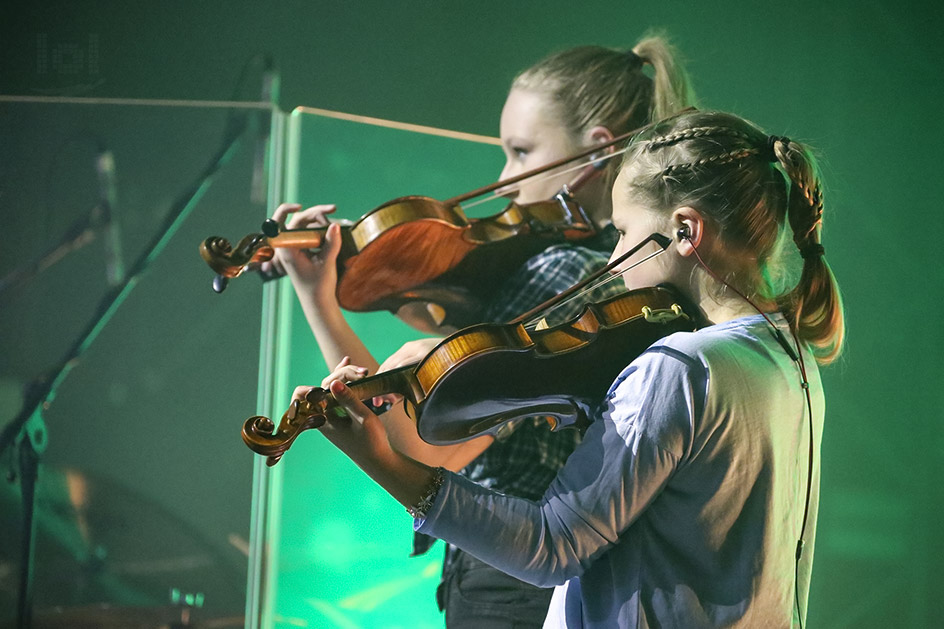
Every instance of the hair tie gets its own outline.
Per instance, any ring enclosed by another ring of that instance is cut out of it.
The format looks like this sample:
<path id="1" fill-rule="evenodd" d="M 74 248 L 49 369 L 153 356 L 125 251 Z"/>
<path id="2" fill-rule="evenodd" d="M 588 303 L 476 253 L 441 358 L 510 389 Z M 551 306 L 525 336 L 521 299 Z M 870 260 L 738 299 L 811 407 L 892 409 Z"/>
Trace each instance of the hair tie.
<path id="1" fill-rule="evenodd" d="M 813 242 L 805 245 L 799 248 L 799 253 L 804 260 L 821 257 L 825 255 L 825 250 L 822 244 Z"/>
<path id="2" fill-rule="evenodd" d="M 631 68 L 640 68 L 647 62 L 642 57 L 635 53 L 632 49 L 625 50 L 625 56 L 629 62 Z"/>
<path id="3" fill-rule="evenodd" d="M 789 137 L 769 135 L 767 139 L 766 153 L 769 161 L 773 162 L 780 161 L 775 150 L 775 145 L 777 142 L 781 142 L 785 144 L 790 142 Z"/>

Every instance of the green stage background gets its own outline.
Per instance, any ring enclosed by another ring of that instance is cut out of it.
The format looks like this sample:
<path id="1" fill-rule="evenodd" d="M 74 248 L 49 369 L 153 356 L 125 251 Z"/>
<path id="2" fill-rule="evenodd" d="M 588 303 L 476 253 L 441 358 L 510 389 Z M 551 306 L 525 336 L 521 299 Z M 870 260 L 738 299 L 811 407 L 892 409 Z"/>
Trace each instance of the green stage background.
<path id="1" fill-rule="evenodd" d="M 664 29 L 684 52 L 703 106 L 735 111 L 774 132 L 809 141 L 822 154 L 827 191 L 825 247 L 843 288 L 848 314 L 848 352 L 824 376 L 828 399 L 821 506 L 809 627 L 927 627 L 944 615 L 941 528 L 937 514 L 944 470 L 940 307 L 942 280 L 938 235 L 942 233 L 940 157 L 944 10 L 938 2 L 817 1 L 511 2 L 353 2 L 103 3 L 82 1 L 4 4 L 0 11 L 0 94 L 169 99 L 257 100 L 260 92 L 260 64 L 245 62 L 255 55 L 270 54 L 280 70 L 282 109 L 304 105 L 494 136 L 501 106 L 513 74 L 553 50 L 584 43 L 627 46 L 652 27 Z M 129 495 L 124 518 L 110 518 L 104 528 L 137 531 L 140 519 L 168 518 L 167 535 L 132 544 L 125 561 L 199 547 L 220 583 L 191 574 L 153 577 L 145 595 L 131 597 L 120 587 L 95 594 L 119 604 L 163 604 L 168 586 L 188 582 L 208 590 L 205 617 L 241 614 L 253 464 L 235 432 L 255 407 L 262 288 L 252 277 L 234 283 L 223 297 L 209 293 L 209 274 L 195 254 L 196 243 L 214 232 L 234 239 L 253 230 L 271 209 L 249 200 L 255 139 L 250 134 L 46 412 L 50 440 L 44 461 L 53 479 L 66 466 L 78 469 L 109 495 Z M 58 240 L 98 199 L 93 161 L 99 140 L 115 153 L 125 254 L 132 260 L 158 228 L 168 208 L 217 147 L 228 117 L 224 111 L 104 106 L 62 107 L 0 103 L 0 215 L 6 248 L 0 256 L 0 276 Z M 93 243 L 0 301 L 0 423 L 17 412 L 22 385 L 48 370 L 87 321 L 106 288 L 100 243 Z M 16 510 L 12 497 L 4 506 L 0 621 L 12 613 Z M 336 626 L 389 626 L 390 618 L 365 615 L 333 621 Z M 89 564 L 74 556 L 64 564 L 37 566 L 37 572 L 67 573 Z M 48 587 L 37 593 L 37 605 L 52 606 L 62 589 Z M 331 548 L 343 553 L 344 535 L 328 531 Z M 428 193 L 404 175 L 403 193 Z M 334 202 L 332 189 L 300 202 Z M 75 592 L 66 605 L 93 602 Z M 313 612 L 308 626 L 325 626 Z M 501 170 L 497 156 L 489 177 Z M 419 159 L 415 173 L 430 167 Z"/>

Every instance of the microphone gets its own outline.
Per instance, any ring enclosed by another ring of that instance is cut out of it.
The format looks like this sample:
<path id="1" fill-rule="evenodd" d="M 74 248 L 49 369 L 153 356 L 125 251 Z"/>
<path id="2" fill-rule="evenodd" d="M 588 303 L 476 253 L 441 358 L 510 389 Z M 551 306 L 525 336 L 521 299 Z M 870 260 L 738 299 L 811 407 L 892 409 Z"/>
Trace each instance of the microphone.
<path id="1" fill-rule="evenodd" d="M 259 111 L 257 122 L 257 129 L 250 197 L 253 203 L 264 205 L 267 201 L 266 195 L 267 187 L 267 154 L 271 130 L 272 108 Z M 280 80 L 278 72 L 271 57 L 267 55 L 264 60 L 261 95 L 260 102 L 268 103 L 276 107 L 279 97 L 279 88 Z"/>
<path id="2" fill-rule="evenodd" d="M 122 255 L 120 229 L 116 216 L 117 198 L 117 190 L 115 172 L 115 160 L 112 152 L 103 146 L 100 146 L 95 165 L 99 183 L 100 207 L 99 216 L 105 254 L 107 284 L 111 287 L 119 286 L 124 279 L 125 273 Z"/>

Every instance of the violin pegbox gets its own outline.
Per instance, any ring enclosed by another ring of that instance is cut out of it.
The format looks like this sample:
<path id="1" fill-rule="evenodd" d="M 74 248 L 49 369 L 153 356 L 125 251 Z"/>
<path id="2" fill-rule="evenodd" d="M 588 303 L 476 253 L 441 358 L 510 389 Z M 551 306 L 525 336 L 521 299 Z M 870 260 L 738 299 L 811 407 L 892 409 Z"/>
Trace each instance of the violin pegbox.
<path id="1" fill-rule="evenodd" d="M 200 255 L 209 266 L 220 275 L 227 278 L 235 278 L 242 274 L 250 263 L 271 260 L 274 255 L 274 249 L 268 245 L 268 238 L 261 233 L 247 235 L 234 247 L 227 239 L 215 236 L 205 239 L 200 246 Z"/>
<path id="2" fill-rule="evenodd" d="M 313 388 L 304 399 L 294 399 L 282 417 L 277 428 L 269 418 L 264 416 L 254 416 L 247 419 L 243 426 L 242 437 L 247 446 L 255 452 L 267 456 L 267 465 L 271 467 L 276 464 L 300 433 L 306 430 L 318 428 L 325 424 L 329 411 L 338 416 L 337 407 L 328 391 L 320 388 Z"/>

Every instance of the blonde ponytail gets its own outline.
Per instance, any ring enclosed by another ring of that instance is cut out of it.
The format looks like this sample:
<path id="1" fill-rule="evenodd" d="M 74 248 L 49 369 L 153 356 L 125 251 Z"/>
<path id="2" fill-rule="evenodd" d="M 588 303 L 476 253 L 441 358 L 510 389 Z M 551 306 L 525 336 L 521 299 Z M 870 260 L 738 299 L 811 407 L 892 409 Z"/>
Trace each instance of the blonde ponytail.
<path id="1" fill-rule="evenodd" d="M 661 36 L 643 38 L 632 50 L 618 50 L 597 46 L 584 46 L 573 48 L 551 55 L 518 75 L 511 86 L 543 93 L 572 137 L 579 138 L 591 128 L 602 125 L 616 136 L 646 125 L 694 104 L 693 90 L 675 50 Z M 653 67 L 653 78 L 648 77 L 644 69 L 646 63 Z"/>
<path id="2" fill-rule="evenodd" d="M 695 98 L 689 77 L 680 62 L 678 53 L 663 37 L 651 36 L 640 41 L 631 51 L 653 67 L 653 93 L 650 114 L 651 120 L 656 121 L 666 118 L 694 104 Z"/>

